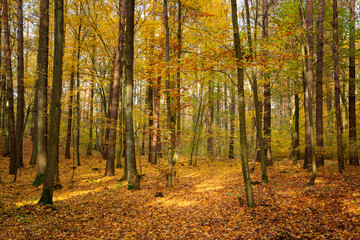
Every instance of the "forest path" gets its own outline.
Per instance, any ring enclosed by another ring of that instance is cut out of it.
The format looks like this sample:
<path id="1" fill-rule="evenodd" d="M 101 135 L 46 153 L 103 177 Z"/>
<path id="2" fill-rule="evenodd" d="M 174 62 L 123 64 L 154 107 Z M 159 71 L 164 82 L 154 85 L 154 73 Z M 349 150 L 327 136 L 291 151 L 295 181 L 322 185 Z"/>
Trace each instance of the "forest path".
<path id="1" fill-rule="evenodd" d="M 270 184 L 253 185 L 254 195 L 257 205 L 254 209 L 247 209 L 243 187 L 240 160 L 200 160 L 197 167 L 189 166 L 187 157 L 180 157 L 176 167 L 177 173 L 173 189 L 167 189 L 165 177 L 160 169 L 165 169 L 165 160 L 161 160 L 159 169 L 147 163 L 146 158 L 142 157 L 142 171 L 144 175 L 141 184 L 141 191 L 126 191 L 126 182 L 118 182 L 123 170 L 117 170 L 115 177 L 104 177 L 105 161 L 98 155 L 81 157 L 81 166 L 76 167 L 72 183 L 73 161 L 60 158 L 60 177 L 63 188 L 55 191 L 55 202 L 53 207 L 38 206 L 36 203 L 40 197 L 42 188 L 30 186 L 36 173 L 36 167 L 27 165 L 30 148 L 26 143 L 24 154 L 26 167 L 19 170 L 18 182 L 13 183 L 13 178 L 7 174 L 8 158 L 1 158 L 0 171 L 3 182 L 0 186 L 1 195 L 0 202 L 0 239 L 179 239 L 273 239 L 286 238 L 337 239 L 360 238 L 360 168 L 351 168 L 343 175 L 336 174 L 336 165 L 332 162 L 319 170 L 317 181 L 314 187 L 305 186 L 311 173 L 303 171 L 299 166 L 292 166 L 290 160 L 277 161 L 274 167 L 269 168 Z M 252 175 L 253 180 L 260 180 L 260 167 Z M 157 192 L 163 193 L 165 197 L 154 197 Z"/>

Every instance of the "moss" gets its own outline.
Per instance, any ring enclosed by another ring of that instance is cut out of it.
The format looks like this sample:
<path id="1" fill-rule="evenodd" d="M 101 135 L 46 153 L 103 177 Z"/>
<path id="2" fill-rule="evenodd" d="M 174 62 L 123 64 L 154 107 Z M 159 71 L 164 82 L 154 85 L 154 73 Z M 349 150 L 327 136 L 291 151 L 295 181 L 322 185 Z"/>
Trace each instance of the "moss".
<path id="1" fill-rule="evenodd" d="M 41 185 L 44 181 L 45 180 L 45 176 L 44 174 L 40 174 L 40 175 L 36 177 L 36 178 L 32 184 L 33 186 L 37 187 Z"/>
<path id="2" fill-rule="evenodd" d="M 51 205 L 53 204 L 52 195 L 50 193 L 50 189 L 44 189 L 42 193 L 42 195 L 38 203 L 39 204 L 45 205 L 49 204 L 47 205 Z"/>

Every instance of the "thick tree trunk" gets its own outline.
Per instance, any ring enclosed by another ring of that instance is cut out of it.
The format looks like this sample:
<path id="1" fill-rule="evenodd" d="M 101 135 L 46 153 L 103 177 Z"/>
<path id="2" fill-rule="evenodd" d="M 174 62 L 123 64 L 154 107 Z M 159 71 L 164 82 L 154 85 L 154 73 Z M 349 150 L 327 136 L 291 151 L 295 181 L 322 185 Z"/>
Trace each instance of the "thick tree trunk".
<path id="1" fill-rule="evenodd" d="M 62 60 L 63 56 L 64 36 L 64 5 L 63 0 L 55 0 L 55 26 L 54 41 L 55 45 L 54 50 L 53 84 L 52 89 L 50 113 L 49 139 L 52 139 L 49 141 L 48 158 L 46 167 L 45 182 L 44 180 L 43 190 L 41 198 L 39 202 L 41 204 L 52 204 L 53 200 L 54 177 L 56 173 L 58 168 L 59 156 L 59 137 L 60 131 L 61 109 L 61 93 L 63 92 L 58 90 L 62 88 Z"/>
<path id="2" fill-rule="evenodd" d="M 17 150 L 16 149 L 17 156 L 17 167 L 24 167 L 23 160 L 23 147 L 24 115 L 25 102 L 24 95 L 24 51 L 23 28 L 23 4 L 22 0 L 17 0 L 17 36 L 18 40 L 17 55 L 18 62 L 17 67 L 17 96 L 18 94 L 17 103 L 17 107 L 16 130 L 16 138 L 17 144 L 16 142 Z"/>
<path id="3" fill-rule="evenodd" d="M 324 165 L 323 144 L 323 103 L 323 58 L 324 54 L 323 49 L 323 31 L 324 13 L 325 9 L 324 4 L 324 0 L 319 0 L 317 28 L 317 58 L 316 79 L 317 77 L 316 84 L 316 160 L 318 165 Z"/>
<path id="4" fill-rule="evenodd" d="M 38 124 L 37 131 L 37 178 L 33 184 L 37 185 L 42 182 L 43 176 L 45 176 L 47 157 L 47 102 L 48 72 L 48 55 L 49 33 L 49 0 L 40 0 L 40 14 L 39 37 L 38 60 L 38 111 L 37 120 Z"/>
<path id="5" fill-rule="evenodd" d="M 114 77 L 113 84 L 111 90 L 112 90 L 111 99 L 109 99 L 109 105 L 111 105 L 108 113 L 110 125 L 109 130 L 109 134 L 107 154 L 107 160 L 105 174 L 107 176 L 113 176 L 115 173 L 115 150 L 116 136 L 117 116 L 118 118 L 119 100 L 120 88 L 123 64 L 122 64 L 124 45 L 124 38 L 126 7 L 126 0 L 122 0 L 121 5 L 121 12 L 119 25 L 118 44 L 116 51 L 116 55 L 114 73 Z"/>
<path id="6" fill-rule="evenodd" d="M 355 78 L 356 76 L 355 68 L 356 70 L 355 59 L 355 13 L 355 0 L 350 0 L 350 13 L 351 17 L 350 22 L 349 45 L 349 165 L 359 165 L 358 153 L 357 148 L 356 124 L 356 101 L 355 103 L 356 96 L 355 94 L 356 90 Z"/>
<path id="7" fill-rule="evenodd" d="M 3 10 L 4 34 L 5 49 L 7 76 L 7 97 L 8 105 L 7 109 L 8 115 L 8 124 L 10 143 L 10 166 L 9 173 L 15 176 L 17 169 L 16 139 L 15 130 L 14 104 L 13 94 L 12 69 L 11 57 L 10 40 L 10 34 L 9 17 L 8 15 L 9 13 L 7 0 L 3 0 L 2 10 Z"/>
<path id="8" fill-rule="evenodd" d="M 247 141 L 246 138 L 245 104 L 244 83 L 244 75 L 243 68 L 239 64 L 242 60 L 242 55 L 241 51 L 239 31 L 237 13 L 237 5 L 236 0 L 231 0 L 232 23 L 233 27 L 234 41 L 236 58 L 237 66 L 237 75 L 238 97 L 239 113 L 240 135 L 241 152 L 242 164 L 242 169 L 244 181 L 246 195 L 247 201 L 247 207 L 255 207 L 255 202 L 253 196 L 251 181 L 248 163 Z"/>
<path id="9" fill-rule="evenodd" d="M 340 96 L 340 92 L 339 69 L 339 51 L 338 40 L 339 42 L 338 35 L 338 19 L 337 0 L 333 0 L 333 53 L 334 65 L 335 99 L 335 109 L 336 119 L 337 139 L 337 143 L 338 165 L 338 169 L 339 173 L 343 173 L 344 169 L 343 143 L 342 136 L 342 122 L 341 115 Z"/>
<path id="10" fill-rule="evenodd" d="M 126 138 L 126 151 L 127 171 L 128 189 L 140 189 L 140 177 L 137 171 L 136 163 L 135 148 L 134 134 L 133 127 L 133 96 L 134 78 L 133 74 L 134 54 L 134 24 L 135 2 L 134 0 L 127 0 L 127 9 L 126 14 L 127 20 L 126 24 L 125 47 L 125 56 L 126 54 L 125 63 L 125 116 Z"/>
<path id="11" fill-rule="evenodd" d="M 70 152 L 71 141 L 73 116 L 73 105 L 74 87 L 75 74 L 74 70 L 72 70 L 70 76 L 70 86 L 69 93 L 68 110 L 68 114 L 67 133 L 66 141 L 65 154 L 65 159 L 70 159 L 71 157 L 71 150 Z"/>

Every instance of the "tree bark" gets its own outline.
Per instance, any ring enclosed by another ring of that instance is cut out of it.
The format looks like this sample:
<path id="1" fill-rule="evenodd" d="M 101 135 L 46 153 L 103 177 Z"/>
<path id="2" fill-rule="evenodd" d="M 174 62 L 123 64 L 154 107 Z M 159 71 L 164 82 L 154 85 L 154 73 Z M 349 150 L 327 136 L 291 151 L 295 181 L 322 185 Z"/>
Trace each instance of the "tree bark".
<path id="1" fill-rule="evenodd" d="M 126 137 L 126 152 L 127 170 L 128 190 L 135 189 L 140 189 L 140 177 L 137 171 L 136 163 L 135 148 L 134 134 L 133 127 L 133 96 L 134 78 L 133 74 L 134 54 L 134 22 L 135 4 L 135 0 L 127 0 L 126 15 L 127 20 L 126 24 L 125 47 L 125 56 L 126 54 L 125 63 L 125 115 Z"/>
<path id="2" fill-rule="evenodd" d="M 82 42 L 81 37 L 82 25 L 80 21 L 80 23 L 77 35 L 77 48 L 76 69 L 76 140 L 75 144 L 76 160 L 76 165 L 79 166 L 81 165 L 80 158 L 80 124 L 81 118 L 80 97 L 80 66 L 81 46 Z"/>
<path id="3" fill-rule="evenodd" d="M 24 120 L 24 110 L 25 106 L 24 91 L 24 49 L 23 26 L 23 4 L 22 0 L 17 0 L 17 38 L 18 42 L 17 47 L 17 58 L 18 62 L 17 69 L 17 96 L 18 94 L 17 103 L 17 107 L 16 130 L 16 138 L 17 144 L 16 142 L 17 150 L 16 149 L 17 156 L 17 167 L 24 167 L 23 160 L 23 142 Z"/>
<path id="4" fill-rule="evenodd" d="M 208 85 L 208 115 L 206 123 L 207 127 L 207 135 L 208 133 L 207 140 L 207 153 L 209 158 L 212 159 L 214 156 L 214 139 L 213 135 L 214 115 L 214 84 L 212 79 L 210 79 Z"/>
<path id="5" fill-rule="evenodd" d="M 300 152 L 299 147 L 300 137 L 299 139 L 300 134 L 299 127 L 299 105 L 299 98 L 298 94 L 295 94 L 295 101 L 294 122 L 294 127 L 293 152 L 292 157 L 293 155 L 293 165 L 296 165 L 300 157 Z"/>
<path id="6" fill-rule="evenodd" d="M 338 40 L 339 42 L 338 35 L 338 19 L 337 0 L 333 0 L 333 52 L 334 66 L 335 100 L 335 111 L 336 119 L 337 139 L 337 143 L 338 165 L 338 169 L 339 173 L 343 173 L 344 169 L 343 143 L 342 136 L 342 122 L 341 115 L 340 96 L 340 92 L 339 69 L 339 51 Z"/>
<path id="7" fill-rule="evenodd" d="M 71 157 L 71 153 L 70 149 L 71 143 L 72 127 L 73 115 L 73 105 L 74 87 L 75 73 L 73 69 L 72 70 L 70 76 L 70 87 L 69 91 L 68 110 L 68 114 L 67 133 L 66 141 L 65 154 L 65 159 L 70 159 Z"/>
<path id="8" fill-rule="evenodd" d="M 166 31 L 165 38 L 165 50 L 166 56 L 165 60 L 166 64 L 166 78 L 165 82 L 166 88 L 166 96 L 167 118 L 167 129 L 169 133 L 168 138 L 168 172 L 166 173 L 167 183 L 167 188 L 172 188 L 173 182 L 173 174 L 174 176 L 173 168 L 176 163 L 176 159 L 175 155 L 176 147 L 176 106 L 171 96 L 172 96 L 175 90 L 175 85 L 173 80 L 172 82 L 169 72 L 170 50 L 170 42 L 169 38 L 170 36 L 168 18 L 168 11 L 167 0 L 164 0 L 164 15 L 165 33 Z"/>
<path id="9" fill-rule="evenodd" d="M 35 185 L 41 183 L 42 179 L 45 174 L 47 158 L 47 103 L 48 71 L 48 55 L 49 33 L 49 0 L 40 0 L 40 13 L 39 36 L 38 61 L 38 111 L 37 120 L 38 124 L 37 131 L 37 177 Z"/>
<path id="10" fill-rule="evenodd" d="M 236 119 L 235 110 L 235 93 L 233 87 L 231 87 L 230 90 L 231 99 L 230 106 L 230 127 L 229 146 L 229 159 L 234 159 L 235 157 L 235 140 L 234 136 L 235 130 L 235 117 Z"/>
<path id="11" fill-rule="evenodd" d="M 54 56 L 53 79 L 51 100 L 50 115 L 49 138 L 52 141 L 49 141 L 49 150 L 46 168 L 45 180 L 43 185 L 43 189 L 41 198 L 39 202 L 41 204 L 53 204 L 53 199 L 54 177 L 56 173 L 58 168 L 59 156 L 59 136 L 60 132 L 61 110 L 61 93 L 63 92 L 58 90 L 62 88 L 62 68 L 63 64 L 62 60 L 63 56 L 64 36 L 64 0 L 55 0 L 55 13 L 54 20 L 55 24 L 54 43 Z"/>
<path id="12" fill-rule="evenodd" d="M 176 111 L 177 117 L 176 121 L 177 123 L 177 136 L 178 138 L 181 130 L 181 97 L 181 67 L 180 67 L 182 52 L 182 7 L 181 0 L 178 0 L 178 16 L 177 23 L 178 21 L 177 39 L 178 43 L 177 62 L 178 63 L 177 70 L 177 87 L 176 85 L 177 93 L 177 104 Z"/>
<path id="13" fill-rule="evenodd" d="M 267 165 L 272 165 L 271 142 L 271 89 L 270 78 L 269 74 L 265 73 L 264 74 L 265 81 L 264 88 L 264 113 L 263 117 L 264 125 L 263 130 L 264 128 L 264 154 L 266 155 Z M 267 0 L 263 0 L 263 32 L 262 34 L 263 40 L 264 38 L 267 43 L 268 39 L 268 13 L 269 9 L 268 2 Z M 267 57 L 268 53 L 266 51 L 265 53 L 265 57 Z"/>
<path id="14" fill-rule="evenodd" d="M 350 0 L 350 22 L 349 45 L 349 165 L 359 165 L 358 153 L 357 149 L 356 122 L 356 93 L 355 95 L 356 89 L 356 82 L 355 78 L 356 76 L 355 53 L 356 53 L 355 46 L 355 0 Z"/>
<path id="15" fill-rule="evenodd" d="M 323 26 L 325 10 L 324 4 L 324 0 L 319 0 L 318 14 L 317 29 L 317 53 L 316 82 L 316 160 L 318 165 L 324 165 L 323 144 L 324 140 L 323 135 L 323 58 L 324 54 L 323 49 Z"/>
<path id="16" fill-rule="evenodd" d="M 247 207 L 255 207 L 255 202 L 253 196 L 251 181 L 248 163 L 248 155 L 246 135 L 245 106 L 244 81 L 244 71 L 240 64 L 242 60 L 242 55 L 240 43 L 239 29 L 238 24 L 237 9 L 237 5 L 236 0 L 231 0 L 231 4 L 232 20 L 234 39 L 235 53 L 237 65 L 238 103 L 239 107 L 239 113 L 240 135 L 241 152 L 242 164 L 242 169 L 244 181 L 247 203 Z"/>
<path id="17" fill-rule="evenodd" d="M 2 6 L 3 13 L 4 33 L 5 53 L 6 59 L 7 79 L 7 97 L 8 105 L 7 109 L 8 115 L 8 124 L 10 143 L 10 165 L 9 174 L 14 175 L 16 174 L 17 168 L 16 140 L 15 129 L 14 105 L 13 92 L 12 68 L 11 57 L 10 38 L 10 34 L 9 19 L 8 15 L 9 13 L 7 0 L 3 0 L 3 8 Z"/>
<path id="18" fill-rule="evenodd" d="M 260 109 L 260 107 L 258 95 L 258 87 L 256 74 L 252 68 L 252 76 L 253 80 L 252 85 L 253 95 L 255 108 L 256 122 L 256 135 L 259 142 L 260 150 L 261 167 L 262 171 L 262 182 L 268 183 L 269 182 L 267 174 L 267 169 L 266 164 L 267 166 L 267 161 L 264 150 L 264 142 L 261 124 Z M 247 31 L 247 35 L 249 48 L 249 52 L 251 57 L 251 61 L 253 61 L 253 56 L 254 52 L 252 46 L 250 23 L 250 13 L 248 0 L 245 0 L 246 13 Z"/>
<path id="19" fill-rule="evenodd" d="M 126 7 L 126 0 L 122 0 L 121 5 L 121 9 L 119 27 L 118 41 L 118 45 L 116 49 L 116 55 L 114 73 L 114 79 L 112 85 L 111 91 L 112 89 L 111 99 L 109 99 L 109 105 L 111 105 L 108 113 L 110 125 L 109 130 L 109 135 L 107 153 L 107 158 L 105 174 L 107 176 L 113 176 L 115 173 L 115 153 L 116 133 L 117 119 L 118 115 L 119 103 L 119 98 L 122 72 L 123 64 L 122 64 L 124 45 L 124 38 Z"/>

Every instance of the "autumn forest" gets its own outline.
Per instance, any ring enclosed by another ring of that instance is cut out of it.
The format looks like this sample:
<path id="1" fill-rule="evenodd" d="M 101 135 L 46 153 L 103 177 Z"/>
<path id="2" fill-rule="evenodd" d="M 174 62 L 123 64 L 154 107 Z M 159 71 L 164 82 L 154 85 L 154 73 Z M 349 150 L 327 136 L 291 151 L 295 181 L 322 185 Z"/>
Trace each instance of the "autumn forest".
<path id="1" fill-rule="evenodd" d="M 354 0 L 111 0 L 1 0 L 0 43 L 0 238 L 9 239 L 322 239 L 360 239 L 360 180 L 358 128 L 359 118 L 360 34 L 359 25 L 360 5 Z"/>

